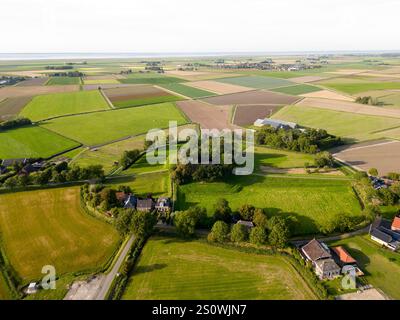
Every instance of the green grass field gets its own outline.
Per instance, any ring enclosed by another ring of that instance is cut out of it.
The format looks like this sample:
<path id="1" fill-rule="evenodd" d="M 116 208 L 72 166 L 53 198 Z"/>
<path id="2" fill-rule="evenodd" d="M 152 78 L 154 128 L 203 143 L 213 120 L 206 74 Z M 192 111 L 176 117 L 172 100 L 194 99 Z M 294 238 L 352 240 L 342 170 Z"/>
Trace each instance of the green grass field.
<path id="1" fill-rule="evenodd" d="M 148 129 L 167 128 L 170 120 L 176 120 L 179 125 L 186 124 L 186 120 L 174 104 L 170 103 L 161 104 L 116 110 L 61 118 L 48 121 L 41 124 L 44 127 L 81 142 L 87 145 L 95 145 L 115 140 L 120 138 L 147 133 Z"/>
<path id="2" fill-rule="evenodd" d="M 399 289 L 400 285 L 400 254 L 392 252 L 387 249 L 381 247 L 370 239 L 368 235 L 364 236 L 358 236 L 332 243 L 329 245 L 343 245 L 348 251 L 357 261 L 359 266 L 364 273 L 367 281 L 374 286 L 382 290 L 393 299 L 400 300 L 400 293 Z"/>
<path id="3" fill-rule="evenodd" d="M 77 85 L 81 84 L 81 78 L 79 77 L 51 77 L 47 83 L 45 84 L 48 85 Z"/>
<path id="4" fill-rule="evenodd" d="M 127 84 L 149 84 L 158 85 L 174 83 L 179 83 L 187 81 L 185 80 L 180 78 L 164 76 L 147 76 L 145 77 L 130 77 L 126 79 L 124 79 L 118 80 L 122 83 Z"/>
<path id="5" fill-rule="evenodd" d="M 20 115 L 28 118 L 33 121 L 37 121 L 54 117 L 101 110 L 106 110 L 110 109 L 107 103 L 104 99 L 99 91 L 95 90 L 93 91 L 83 91 L 68 93 L 61 93 L 37 96 L 23 109 Z"/>
<path id="6" fill-rule="evenodd" d="M 179 101 L 180 100 L 184 100 L 182 99 L 184 98 L 173 95 L 163 95 L 165 96 L 152 97 L 136 99 L 120 101 L 113 102 L 113 105 L 118 108 L 134 107 L 139 106 L 169 102 Z"/>
<path id="7" fill-rule="evenodd" d="M 13 193 L 0 195 L 0 229 L 6 254 L 11 264 L 18 273 L 24 283 L 42 277 L 41 270 L 44 265 L 53 265 L 56 269 L 58 276 L 67 273 L 97 269 L 108 261 L 116 249 L 119 238 L 118 234 L 111 226 L 88 215 L 80 207 L 79 187 L 72 187 Z"/>
<path id="8" fill-rule="evenodd" d="M 320 83 L 320 84 L 333 89 L 350 94 L 356 94 L 362 92 L 374 90 L 400 89 L 400 82 L 364 82 L 360 83 Z"/>
<path id="9" fill-rule="evenodd" d="M 47 158 L 58 153 L 78 146 L 79 144 L 52 132 L 37 126 L 31 126 L 0 132 L 0 159 L 25 158 L 40 158 L 38 157 Z"/>
<path id="10" fill-rule="evenodd" d="M 299 95 L 314 92 L 320 91 L 323 89 L 314 86 L 303 84 L 299 85 L 285 87 L 274 89 L 271 90 L 277 92 L 278 92 L 286 94 L 295 95 Z"/>
<path id="11" fill-rule="evenodd" d="M 242 77 L 237 77 L 229 78 L 215 79 L 215 81 L 220 82 L 236 85 L 253 88 L 260 89 L 271 89 L 279 87 L 284 87 L 289 86 L 294 84 L 293 82 L 283 79 L 275 78 L 264 76 L 246 76 Z"/>
<path id="12" fill-rule="evenodd" d="M 145 246 L 128 284 L 122 299 L 127 300 L 135 300 L 139 299 L 150 300 L 170 299 L 174 300 L 183 299 L 197 300 L 202 299 L 266 299 L 270 300 L 281 299 L 287 300 L 296 299 L 316 299 L 314 294 L 297 272 L 286 259 L 280 256 L 251 254 L 213 246 L 203 241 L 185 241 L 174 238 L 159 238 L 155 237 L 150 239 Z"/>
<path id="13" fill-rule="evenodd" d="M 278 168 L 302 168 L 306 162 L 313 164 L 314 160 L 314 156 L 313 155 L 275 149 L 263 147 L 255 147 L 255 170 L 258 170 L 260 166 L 268 166 Z"/>
<path id="14" fill-rule="evenodd" d="M 383 137 L 398 138 L 397 133 L 385 132 L 384 130 L 400 126 L 400 119 L 385 117 L 372 116 L 315 108 L 299 106 L 286 106 L 273 115 L 272 118 L 294 122 L 304 126 L 316 128 L 322 128 L 327 130 L 331 134 L 346 138 L 350 141 L 359 141 L 375 139 Z"/>
<path id="15" fill-rule="evenodd" d="M 0 301 L 3 300 L 8 300 L 12 299 L 12 294 L 10 290 L 7 285 L 6 280 L 1 272 L 0 273 Z"/>
<path id="16" fill-rule="evenodd" d="M 275 177 L 259 176 L 235 176 L 226 182 L 204 183 L 193 183 L 180 186 L 178 195 L 177 208 L 181 210 L 197 205 L 207 208 L 208 214 L 212 214 L 213 206 L 220 197 L 228 200 L 232 209 L 237 210 L 242 204 L 251 204 L 257 207 L 266 209 L 270 216 L 278 214 L 295 217 L 297 221 L 294 232 L 296 235 L 314 233 L 318 232 L 318 225 L 330 220 L 338 213 L 356 217 L 361 214 L 360 205 L 352 189 L 349 181 L 326 179 L 312 179 Z"/>
<path id="17" fill-rule="evenodd" d="M 172 83 L 174 84 L 170 84 L 162 85 L 162 87 L 172 91 L 190 98 L 202 98 L 211 96 L 215 96 L 215 94 L 210 92 L 192 87 L 190 87 L 180 83 Z"/>

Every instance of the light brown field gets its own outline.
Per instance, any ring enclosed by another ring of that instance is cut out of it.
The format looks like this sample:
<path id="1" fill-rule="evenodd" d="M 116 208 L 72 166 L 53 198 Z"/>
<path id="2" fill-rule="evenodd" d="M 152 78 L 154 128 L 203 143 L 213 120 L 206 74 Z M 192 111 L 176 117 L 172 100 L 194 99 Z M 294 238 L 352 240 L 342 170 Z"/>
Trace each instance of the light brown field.
<path id="1" fill-rule="evenodd" d="M 313 98 L 306 98 L 297 103 L 296 105 L 310 107 L 339 111 L 375 116 L 380 116 L 387 117 L 400 118 L 400 109 L 389 109 L 372 106 L 355 103 L 343 101 Z"/>
<path id="2" fill-rule="evenodd" d="M 15 97 L 20 97 L 40 95 L 44 94 L 79 91 L 79 86 L 75 85 L 60 85 L 58 86 L 12 86 L 4 87 L 0 89 L 0 99 Z"/>
<path id="3" fill-rule="evenodd" d="M 40 78 L 34 78 L 23 81 L 17 84 L 16 86 L 40 86 L 45 85 L 45 83 L 50 79 L 46 77 L 42 77 Z"/>
<path id="4" fill-rule="evenodd" d="M 370 71 L 371 70 L 363 69 L 340 69 L 336 71 L 326 72 L 332 74 L 344 75 L 348 75 L 359 74 L 361 73 Z"/>
<path id="5" fill-rule="evenodd" d="M 278 109 L 280 105 L 268 104 L 260 105 L 238 105 L 236 108 L 234 117 L 233 122 L 236 125 L 242 126 L 251 125 L 258 119 L 262 119 L 268 117 Z"/>
<path id="6" fill-rule="evenodd" d="M 236 127 L 230 123 L 230 119 L 232 110 L 232 106 L 212 106 L 208 104 L 195 100 L 190 100 L 186 101 L 180 101 L 175 104 L 186 114 L 186 115 L 192 122 L 200 124 L 201 129 L 219 129 L 219 130 Z"/>
<path id="7" fill-rule="evenodd" d="M 100 87 L 103 89 L 111 89 L 115 88 L 132 87 L 139 86 L 141 85 L 133 84 L 126 84 L 118 83 L 120 84 L 114 83 L 116 84 L 91 84 L 83 85 L 83 90 L 88 91 L 92 90 L 96 90 Z"/>
<path id="8" fill-rule="evenodd" d="M 303 77 L 299 77 L 291 78 L 290 80 L 297 83 L 306 83 L 311 82 L 318 81 L 326 79 L 326 78 L 318 76 L 301 76 Z"/>
<path id="9" fill-rule="evenodd" d="M 348 96 L 344 95 L 328 90 L 320 90 L 322 91 L 313 92 L 300 95 L 303 97 L 310 98 L 320 98 L 337 100 L 350 101 L 354 101 L 354 99 Z"/>
<path id="10" fill-rule="evenodd" d="M 390 172 L 400 172 L 400 141 L 378 141 L 373 143 L 362 143 L 351 146 L 334 154 L 335 157 L 347 163 L 363 170 L 367 171 L 371 168 L 377 168 L 380 175 L 385 175 Z"/>
<path id="11" fill-rule="evenodd" d="M 31 71 L 15 71 L 3 72 L 1 73 L 13 76 L 32 77 L 37 77 L 50 72 L 55 72 L 58 70 L 33 70 Z"/>
<path id="12" fill-rule="evenodd" d="M 197 81 L 215 79 L 226 77 L 232 77 L 239 76 L 238 74 L 226 73 L 217 72 L 199 71 L 185 71 L 175 70 L 171 70 L 166 72 L 167 75 L 178 77 L 189 81 Z"/>
<path id="13" fill-rule="evenodd" d="M 108 75 L 91 75 L 84 78 L 84 80 L 100 80 L 121 79 L 121 77 L 121 75 L 116 75 L 110 74 Z M 126 78 L 124 77 L 122 77 L 122 78 Z"/>
<path id="14" fill-rule="evenodd" d="M 197 81 L 193 82 L 189 82 L 184 84 L 192 87 L 201 89 L 215 93 L 220 94 L 228 94 L 242 92 L 253 90 L 253 89 L 236 85 L 229 84 L 217 82 L 215 81 Z"/>
<path id="15" fill-rule="evenodd" d="M 368 73 L 364 73 L 360 75 L 368 77 L 372 77 L 375 79 L 373 80 L 384 79 L 388 79 L 385 81 L 392 81 L 398 79 L 400 79 L 400 74 L 388 74 L 384 73 L 366 72 Z M 376 79 L 377 78 L 379 79 Z"/>

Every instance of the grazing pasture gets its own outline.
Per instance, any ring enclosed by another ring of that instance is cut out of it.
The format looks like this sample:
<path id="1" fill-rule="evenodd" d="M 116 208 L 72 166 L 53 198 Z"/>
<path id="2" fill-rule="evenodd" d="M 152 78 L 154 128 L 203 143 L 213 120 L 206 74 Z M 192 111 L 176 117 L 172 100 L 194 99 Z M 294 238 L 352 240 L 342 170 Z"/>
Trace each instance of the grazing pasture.
<path id="1" fill-rule="evenodd" d="M 81 83 L 81 78 L 79 77 L 51 77 L 47 83 L 45 84 L 50 86 L 53 85 L 80 85 Z"/>
<path id="2" fill-rule="evenodd" d="M 213 214 L 213 207 L 219 198 L 224 198 L 229 201 L 230 206 L 234 210 L 247 203 L 266 210 L 269 217 L 274 215 L 293 216 L 296 220 L 293 231 L 295 235 L 318 233 L 320 225 L 329 222 L 337 213 L 353 217 L 361 215 L 361 207 L 352 189 L 350 181 L 329 179 L 287 177 L 281 176 L 277 177 L 256 175 L 249 176 L 234 176 L 225 182 L 203 183 L 192 183 L 180 186 L 178 192 L 177 210 L 182 210 L 197 205 L 207 208 L 209 216 Z"/>
<path id="3" fill-rule="evenodd" d="M 79 191 L 79 186 L 70 188 L 60 188 L 4 194 L 0 195 L 0 229 L 2 236 L 2 245 L 10 262 L 21 278 L 24 284 L 43 277 L 41 270 L 44 265 L 53 265 L 56 269 L 58 276 L 68 273 L 89 271 L 98 268 L 107 263 L 116 249 L 119 238 L 118 234 L 111 226 L 88 215 L 81 209 Z"/>
<path id="4" fill-rule="evenodd" d="M 225 83 L 221 83 L 216 81 L 208 80 L 203 80 L 205 81 L 201 81 L 189 82 L 185 85 L 189 86 L 210 92 L 217 94 L 228 94 L 240 92 L 243 92 L 251 90 L 250 88 Z"/>
<path id="5" fill-rule="evenodd" d="M 96 91 L 82 91 L 70 93 L 64 93 L 45 95 L 34 97 L 30 103 L 22 110 L 21 115 L 30 119 L 33 121 L 38 121 L 50 118 L 81 113 L 110 109 L 107 103 L 102 96 L 100 92 L 95 90 Z"/>
<path id="6" fill-rule="evenodd" d="M 272 89 L 272 91 L 286 94 L 295 95 L 300 95 L 323 90 L 319 88 L 314 86 L 303 84 L 302 85 L 298 85 L 285 87 L 281 87 L 276 89 Z"/>
<path id="7" fill-rule="evenodd" d="M 76 142 L 68 139 L 57 134 L 37 126 L 29 126 L 0 132 L 0 159 L 25 158 L 47 158 L 59 153 L 73 148 L 80 145 Z"/>
<path id="8" fill-rule="evenodd" d="M 202 99 L 202 101 L 212 104 L 217 105 L 229 105 L 234 104 L 238 105 L 243 104 L 290 104 L 295 102 L 299 99 L 293 96 L 284 94 L 267 91 L 252 91 L 248 92 L 245 92 L 213 97 L 209 98 Z"/>
<path id="9" fill-rule="evenodd" d="M 202 98 L 215 95 L 214 93 L 204 90 L 199 89 L 192 87 L 179 83 L 173 83 L 175 84 L 163 85 L 162 86 L 162 87 L 168 90 L 172 91 L 190 98 Z"/>
<path id="10" fill-rule="evenodd" d="M 316 297 L 304 280 L 284 257 L 276 255 L 260 255 L 212 246 L 204 241 L 186 241 L 176 238 L 153 237 L 146 244 L 130 279 L 122 299 L 127 300 L 192 299 L 196 300 L 203 299 L 297 299 L 301 300 L 310 299 L 316 299 Z"/>
<path id="11" fill-rule="evenodd" d="M 6 100 L 0 102 L 0 120 L 6 120 L 10 118 L 14 117 L 19 114 L 22 109 L 30 102 L 32 98 L 30 97 L 19 97 L 15 98 L 11 98 L 5 99 Z"/>
<path id="12" fill-rule="evenodd" d="M 65 117 L 46 121 L 41 124 L 43 127 L 80 142 L 86 145 L 96 145 L 114 141 L 126 137 L 143 134 L 152 129 L 168 127 L 169 121 L 176 120 L 179 126 L 187 122 L 179 110 L 171 103 L 163 103 L 154 105 L 132 108 L 120 109 L 109 111 Z"/>
<path id="13" fill-rule="evenodd" d="M 217 129 L 221 130 L 223 129 L 232 128 L 230 121 L 232 110 L 232 106 L 211 106 L 205 103 L 198 101 L 188 100 L 190 101 L 183 101 L 177 102 L 177 105 L 185 114 L 192 122 L 200 124 L 201 129 Z"/>
<path id="14" fill-rule="evenodd" d="M 254 151 L 255 159 L 255 170 L 259 171 L 261 166 L 265 166 L 277 168 L 281 169 L 298 168 L 303 168 L 305 163 L 310 163 L 308 164 L 313 165 L 314 161 L 314 156 L 310 154 L 306 154 L 298 152 L 287 151 L 257 146 Z"/>
<path id="15" fill-rule="evenodd" d="M 227 78 L 217 79 L 216 81 L 250 88 L 259 89 L 271 89 L 279 87 L 284 87 L 289 86 L 295 84 L 289 80 L 263 76 L 245 76 L 243 77 L 239 77 Z"/>
<path id="16" fill-rule="evenodd" d="M 400 119 L 385 117 L 372 116 L 347 112 L 343 112 L 318 108 L 295 105 L 296 106 L 288 106 L 280 110 L 271 117 L 277 119 L 294 122 L 307 127 L 326 129 L 330 133 L 345 138 L 349 141 L 362 141 L 380 138 L 381 137 L 395 137 L 387 131 L 391 128 L 400 127 Z"/>
<path id="17" fill-rule="evenodd" d="M 251 125 L 258 119 L 262 119 L 270 116 L 280 108 L 280 105 L 268 104 L 264 105 L 238 105 L 235 110 L 233 122 L 235 125 L 242 126 L 246 126 Z"/>

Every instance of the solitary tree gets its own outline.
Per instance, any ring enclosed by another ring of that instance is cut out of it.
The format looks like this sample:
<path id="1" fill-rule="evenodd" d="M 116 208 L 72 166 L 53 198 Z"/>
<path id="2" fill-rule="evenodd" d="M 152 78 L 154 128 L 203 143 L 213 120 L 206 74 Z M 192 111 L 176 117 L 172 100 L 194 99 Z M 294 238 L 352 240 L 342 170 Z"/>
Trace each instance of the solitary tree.
<path id="1" fill-rule="evenodd" d="M 379 174 L 377 169 L 375 168 L 370 168 L 368 171 L 369 174 L 373 176 L 378 176 L 378 174 Z"/>

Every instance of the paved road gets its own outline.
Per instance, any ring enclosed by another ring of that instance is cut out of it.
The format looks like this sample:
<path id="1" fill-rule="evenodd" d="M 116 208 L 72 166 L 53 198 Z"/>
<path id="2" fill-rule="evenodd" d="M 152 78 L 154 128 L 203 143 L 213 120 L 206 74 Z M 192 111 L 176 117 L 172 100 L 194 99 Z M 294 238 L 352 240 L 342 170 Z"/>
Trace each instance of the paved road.
<path id="1" fill-rule="evenodd" d="M 108 292 L 109 292 L 111 286 L 121 266 L 125 260 L 135 238 L 133 235 L 132 235 L 125 245 L 123 249 L 120 253 L 118 258 L 112 269 L 103 279 L 101 284 L 100 284 L 98 293 L 95 296 L 94 300 L 105 300 Z"/>

